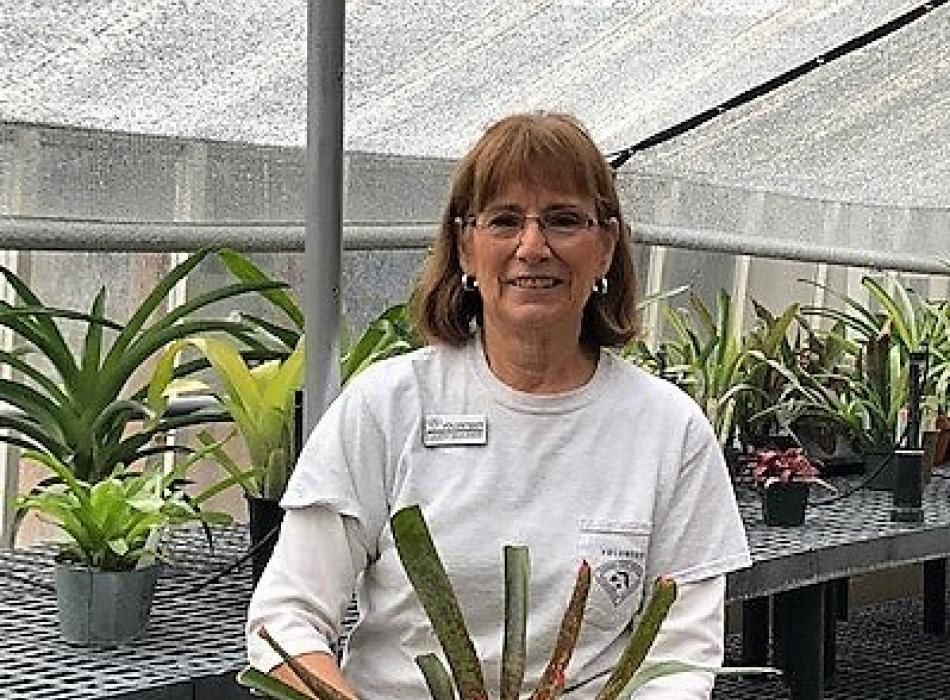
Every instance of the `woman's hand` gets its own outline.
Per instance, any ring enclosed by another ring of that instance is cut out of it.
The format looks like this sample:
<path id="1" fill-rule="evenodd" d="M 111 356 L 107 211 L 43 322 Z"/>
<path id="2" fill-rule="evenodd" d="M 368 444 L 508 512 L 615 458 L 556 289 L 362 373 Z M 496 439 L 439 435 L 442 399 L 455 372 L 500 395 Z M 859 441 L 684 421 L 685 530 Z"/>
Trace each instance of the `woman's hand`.
<path id="1" fill-rule="evenodd" d="M 313 652 L 298 656 L 295 660 L 304 666 L 315 675 L 353 700 L 358 700 L 358 696 L 345 679 L 333 655 L 321 652 Z M 280 680 L 305 693 L 312 695 L 305 685 L 291 669 L 287 663 L 275 667 L 271 673 Z"/>

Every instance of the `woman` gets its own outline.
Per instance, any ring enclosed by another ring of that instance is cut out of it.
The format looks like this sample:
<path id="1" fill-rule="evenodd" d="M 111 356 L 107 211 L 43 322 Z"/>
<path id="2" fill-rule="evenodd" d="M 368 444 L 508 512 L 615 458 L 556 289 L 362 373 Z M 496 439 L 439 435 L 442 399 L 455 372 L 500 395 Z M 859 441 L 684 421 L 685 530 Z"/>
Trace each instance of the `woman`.
<path id="1" fill-rule="evenodd" d="M 254 632 L 262 625 L 319 675 L 362 700 L 421 699 L 429 696 L 413 657 L 440 649 L 400 564 L 388 525 L 388 516 L 403 506 L 420 503 L 453 583 L 489 683 L 499 679 L 503 609 L 502 546 L 509 543 L 527 543 L 532 558 L 526 688 L 535 686 L 546 662 L 581 559 L 592 564 L 593 579 L 580 638 L 568 670 L 569 698 L 593 698 L 626 643 L 649 581 L 664 573 L 679 581 L 681 590 L 650 656 L 718 666 L 722 658 L 725 573 L 750 564 L 747 544 L 723 460 L 710 426 L 696 405 L 675 387 L 622 361 L 605 347 L 621 346 L 635 334 L 634 267 L 611 171 L 585 130 L 569 116 L 538 113 L 513 116 L 494 124 L 458 166 L 436 244 L 413 297 L 417 321 L 430 346 L 371 367 L 341 393 L 308 440 L 283 501 L 287 514 L 275 554 L 252 599 L 248 629 L 249 656 L 255 667 L 292 677 Z M 713 679 L 705 673 L 684 673 L 649 683 L 635 698 L 689 700 L 709 697 Z M 329 652 L 355 584 L 361 616 L 344 653 L 342 672 Z"/>

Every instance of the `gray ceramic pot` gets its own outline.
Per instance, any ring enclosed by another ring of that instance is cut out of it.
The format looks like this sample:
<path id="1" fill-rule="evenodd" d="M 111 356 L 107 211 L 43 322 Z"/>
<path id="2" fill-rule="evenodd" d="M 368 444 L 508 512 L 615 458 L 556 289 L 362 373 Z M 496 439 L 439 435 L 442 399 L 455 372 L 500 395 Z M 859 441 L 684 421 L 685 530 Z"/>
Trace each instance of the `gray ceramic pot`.
<path id="1" fill-rule="evenodd" d="M 161 565 L 156 564 L 136 570 L 119 572 L 105 572 L 73 564 L 56 562 L 55 581 L 61 634 L 69 642 L 87 645 L 113 646 L 133 639 L 143 634 L 147 628 L 151 605 Z"/>

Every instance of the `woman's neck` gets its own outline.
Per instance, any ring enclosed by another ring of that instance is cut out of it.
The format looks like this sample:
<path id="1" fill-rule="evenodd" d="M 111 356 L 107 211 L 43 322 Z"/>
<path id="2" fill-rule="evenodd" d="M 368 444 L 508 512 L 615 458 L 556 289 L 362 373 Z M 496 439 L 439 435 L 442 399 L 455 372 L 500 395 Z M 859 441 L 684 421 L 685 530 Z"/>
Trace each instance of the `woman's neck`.
<path id="1" fill-rule="evenodd" d="M 528 393 L 547 394 L 563 393 L 581 387 L 590 380 L 596 369 L 598 355 L 582 346 L 578 341 L 567 343 L 533 333 L 529 335 L 509 335 L 483 331 L 481 337 L 486 360 L 493 374 L 504 383 L 514 389 Z"/>

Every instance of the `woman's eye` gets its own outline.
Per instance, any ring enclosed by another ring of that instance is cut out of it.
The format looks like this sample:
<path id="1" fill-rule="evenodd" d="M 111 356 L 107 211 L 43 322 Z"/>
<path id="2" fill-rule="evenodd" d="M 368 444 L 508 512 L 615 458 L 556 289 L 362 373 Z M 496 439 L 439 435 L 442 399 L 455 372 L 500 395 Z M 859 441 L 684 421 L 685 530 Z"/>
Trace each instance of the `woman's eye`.
<path id="1" fill-rule="evenodd" d="M 488 219 L 488 225 L 493 228 L 507 229 L 514 228 L 520 228 L 522 219 L 518 214 L 511 212 L 499 212 L 491 215 Z"/>
<path id="2" fill-rule="evenodd" d="M 545 217 L 545 225 L 554 228 L 569 229 L 580 228 L 586 225 L 586 216 L 580 212 L 574 211 L 559 211 L 548 213 Z"/>

